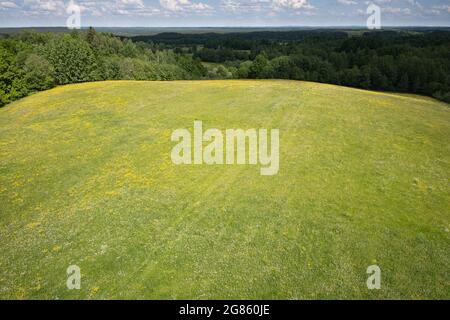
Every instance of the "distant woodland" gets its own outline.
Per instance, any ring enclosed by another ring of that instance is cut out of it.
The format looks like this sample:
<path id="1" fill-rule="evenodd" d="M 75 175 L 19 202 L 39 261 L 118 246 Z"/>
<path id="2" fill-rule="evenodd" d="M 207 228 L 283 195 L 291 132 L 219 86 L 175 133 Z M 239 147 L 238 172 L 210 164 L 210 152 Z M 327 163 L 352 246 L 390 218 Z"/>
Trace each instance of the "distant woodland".
<path id="1" fill-rule="evenodd" d="M 366 31 L 318 30 L 242 32 L 236 33 L 205 33 L 197 34 L 163 33 L 151 36 L 121 37 L 91 29 L 68 33 L 24 31 L 3 37 L 0 41 L 0 106 L 35 92 L 70 83 L 120 79 L 133 80 L 224 79 L 283 79 L 302 80 L 334 84 L 366 89 L 427 95 L 450 103 L 450 32 L 439 30 L 398 30 L 370 32 Z"/>

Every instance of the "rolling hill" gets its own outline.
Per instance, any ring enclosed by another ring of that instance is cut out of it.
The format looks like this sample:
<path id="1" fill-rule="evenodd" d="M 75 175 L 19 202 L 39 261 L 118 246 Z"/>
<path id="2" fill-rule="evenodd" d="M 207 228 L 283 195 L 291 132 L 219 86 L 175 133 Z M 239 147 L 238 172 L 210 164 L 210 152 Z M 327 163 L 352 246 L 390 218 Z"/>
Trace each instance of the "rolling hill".
<path id="1" fill-rule="evenodd" d="M 450 299 L 449 249 L 450 245 L 450 110 L 447 104 L 419 96 L 372 92 L 316 83 L 268 80 L 254 81 L 99 82 L 64 86 L 30 96 L 0 109 L 0 299 L 75 299 L 137 298 L 158 299 L 329 299 L 333 298 L 366 299 Z M 280 172 L 274 176 L 261 176 L 258 169 L 251 165 L 175 166 L 171 160 L 171 133 L 178 128 L 192 129 L 195 120 L 201 120 L 207 128 L 275 128 L 280 130 Z M 382 290 L 368 290 L 366 269 L 377 264 L 382 270 Z M 73 264 L 82 268 L 81 290 L 68 290 L 66 269 Z"/>

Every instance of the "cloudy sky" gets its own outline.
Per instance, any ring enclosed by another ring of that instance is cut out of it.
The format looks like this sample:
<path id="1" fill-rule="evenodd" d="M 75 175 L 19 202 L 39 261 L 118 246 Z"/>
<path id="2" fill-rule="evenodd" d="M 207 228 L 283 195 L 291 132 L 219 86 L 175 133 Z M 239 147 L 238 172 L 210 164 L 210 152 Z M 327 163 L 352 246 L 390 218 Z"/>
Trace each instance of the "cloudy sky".
<path id="1" fill-rule="evenodd" d="M 368 16 L 366 12 L 368 5 L 372 2 L 380 6 L 382 14 L 382 26 L 403 25 L 450 26 L 450 0 L 375 0 L 371 1 L 361 0 L 99 0 L 0 0 L 0 27 L 43 26 L 64 26 L 68 17 L 67 8 L 72 1 L 81 7 L 81 26 L 140 26 L 149 27 L 178 26 L 336 26 L 365 25 Z"/>

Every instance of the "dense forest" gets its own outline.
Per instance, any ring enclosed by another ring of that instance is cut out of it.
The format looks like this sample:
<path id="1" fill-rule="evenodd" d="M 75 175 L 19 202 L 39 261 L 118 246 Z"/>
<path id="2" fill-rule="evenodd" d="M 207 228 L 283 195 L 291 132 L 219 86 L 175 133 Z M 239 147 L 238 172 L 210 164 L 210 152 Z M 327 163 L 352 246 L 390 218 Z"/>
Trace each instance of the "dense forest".
<path id="1" fill-rule="evenodd" d="M 450 102 L 450 32 L 441 30 L 422 30 L 398 30 L 371 32 L 364 31 L 320 30 L 310 30 L 283 32 L 258 32 L 234 34 L 164 34 L 136 37 L 136 40 L 162 44 L 179 51 L 183 47 L 195 57 L 205 62 L 217 63 L 225 66 L 237 78 L 270 78 L 304 80 L 349 86 L 366 89 L 424 94 Z"/>
<path id="2" fill-rule="evenodd" d="M 172 50 L 160 50 L 157 45 L 142 43 L 135 43 L 128 39 L 121 39 L 110 34 L 96 32 L 93 28 L 86 32 L 58 33 L 40 33 L 29 31 L 0 40 L 0 106 L 35 92 L 51 88 L 57 85 L 82 82 L 106 80 L 164 80 L 187 79 L 200 79 L 206 76 L 207 71 L 198 59 L 193 59 L 191 55 L 177 54 Z"/>
<path id="3" fill-rule="evenodd" d="M 424 94 L 450 103 L 450 32 L 435 30 L 416 31 L 412 30 L 397 30 L 376 32 L 331 30 L 273 31 L 245 32 L 217 34 L 213 33 L 193 34 L 165 33 L 151 36 L 117 37 L 111 34 L 97 32 L 92 28 L 87 31 L 60 34 L 50 33 L 23 32 L 0 39 L 0 106 L 36 91 L 48 89 L 56 85 L 88 81 L 123 79 L 152 80 L 201 79 L 262 79 L 269 78 L 303 80 L 335 84 L 367 89 Z"/>

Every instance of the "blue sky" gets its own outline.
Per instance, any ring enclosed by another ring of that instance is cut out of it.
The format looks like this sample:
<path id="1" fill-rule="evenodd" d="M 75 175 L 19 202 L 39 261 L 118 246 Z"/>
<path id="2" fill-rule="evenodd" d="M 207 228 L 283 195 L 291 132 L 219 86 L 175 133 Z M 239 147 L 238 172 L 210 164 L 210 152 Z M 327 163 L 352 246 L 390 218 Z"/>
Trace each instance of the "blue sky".
<path id="1" fill-rule="evenodd" d="M 371 1 L 361 0 L 98 0 L 0 0 L 0 27 L 43 26 L 64 26 L 69 15 L 66 11 L 67 6 L 73 1 L 81 7 L 81 26 L 130 26 L 159 27 L 182 26 L 336 26 L 365 25 L 367 18 L 366 9 L 370 3 L 374 3 L 381 7 L 382 26 L 401 25 L 450 26 L 450 0 L 375 0 Z"/>

